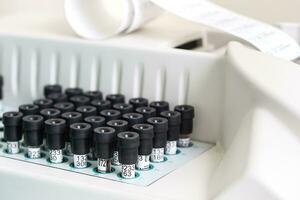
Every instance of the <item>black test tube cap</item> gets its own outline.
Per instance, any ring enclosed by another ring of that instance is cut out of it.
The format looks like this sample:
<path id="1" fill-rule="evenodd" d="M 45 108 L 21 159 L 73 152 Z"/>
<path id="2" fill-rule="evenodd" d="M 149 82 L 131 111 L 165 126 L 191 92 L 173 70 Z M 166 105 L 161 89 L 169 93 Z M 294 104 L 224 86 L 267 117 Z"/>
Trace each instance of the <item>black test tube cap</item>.
<path id="1" fill-rule="evenodd" d="M 40 111 L 41 110 L 43 109 L 52 107 L 53 103 L 53 100 L 49 99 L 38 99 L 34 101 L 33 104 L 38 106 Z"/>
<path id="2" fill-rule="evenodd" d="M 121 116 L 121 112 L 117 110 L 111 109 L 106 109 L 108 110 L 104 110 L 100 112 L 100 115 L 103 116 L 106 120 L 107 121 L 115 120 L 120 118 Z"/>
<path id="3" fill-rule="evenodd" d="M 153 145 L 153 141 L 154 133 L 153 126 L 149 124 L 137 124 L 132 127 L 132 129 L 133 131 L 139 134 L 140 139 L 139 154 L 140 155 L 150 155 L 152 151 Z"/>
<path id="4" fill-rule="evenodd" d="M 19 112 L 22 112 L 24 116 L 31 115 L 39 114 L 39 107 L 37 105 L 31 104 L 22 104 L 24 105 L 20 105 L 19 108 Z"/>
<path id="5" fill-rule="evenodd" d="M 57 102 L 59 103 L 55 103 L 53 106 L 53 108 L 60 110 L 61 112 L 62 113 L 74 111 L 75 107 L 73 103 L 69 102 Z"/>
<path id="6" fill-rule="evenodd" d="M 88 97 L 92 100 L 97 100 L 95 99 L 102 100 L 103 96 L 102 92 L 100 91 L 85 91 L 83 95 Z"/>
<path id="7" fill-rule="evenodd" d="M 194 107 L 189 105 L 179 105 L 175 107 L 175 111 L 180 112 L 181 114 L 181 135 L 188 135 L 192 133 L 193 129 L 193 119 L 195 114 L 194 113 Z"/>
<path id="8" fill-rule="evenodd" d="M 79 107 L 81 106 L 88 105 L 90 101 L 90 98 L 82 95 L 75 95 L 77 96 L 73 96 L 69 99 L 71 103 L 72 102 L 75 106 L 75 107 Z"/>
<path id="9" fill-rule="evenodd" d="M 5 112 L 3 115 L 4 134 L 4 138 L 5 140 L 10 142 L 14 142 L 18 141 L 22 139 L 22 120 L 23 114 L 20 112 Z"/>
<path id="10" fill-rule="evenodd" d="M 167 138 L 168 125 L 168 121 L 166 118 L 158 117 L 152 117 L 154 118 L 149 118 L 147 121 L 147 123 L 151 124 L 153 127 L 154 132 L 153 145 L 154 148 L 163 148 L 166 146 Z"/>
<path id="11" fill-rule="evenodd" d="M 96 107 L 88 105 L 83 105 L 85 106 L 81 106 L 76 109 L 76 111 L 82 114 L 83 116 L 83 118 L 90 116 L 93 116 L 97 115 L 97 111 Z"/>
<path id="12" fill-rule="evenodd" d="M 54 118 L 58 118 L 61 114 L 60 110 L 53 108 L 45 108 L 47 109 L 42 109 L 40 112 L 40 116 L 41 114 L 44 118 L 46 120 Z"/>
<path id="13" fill-rule="evenodd" d="M 43 141 L 43 126 L 44 118 L 40 115 L 28 115 L 23 117 L 23 122 L 24 140 L 27 146 L 38 147 L 42 145 Z"/>
<path id="14" fill-rule="evenodd" d="M 103 110 L 110 109 L 111 107 L 111 102 L 107 100 L 102 100 L 96 99 L 91 101 L 91 105 L 97 108 L 98 113 L 99 113 Z"/>
<path id="15" fill-rule="evenodd" d="M 128 121 L 129 128 L 131 128 L 133 125 L 142 123 L 144 122 L 144 118 L 142 114 L 136 113 L 125 113 L 127 114 L 123 114 L 122 117 L 124 120 Z"/>
<path id="16" fill-rule="evenodd" d="M 46 85 L 44 88 L 44 94 L 45 98 L 48 98 L 49 95 L 53 93 L 62 93 L 62 86 L 58 84 L 54 84 L 52 85 Z"/>
<path id="17" fill-rule="evenodd" d="M 79 123 L 82 122 L 82 114 L 77 112 L 66 112 L 62 114 L 61 117 L 62 118 L 66 121 L 66 130 L 65 134 L 66 142 L 70 142 L 70 125 L 75 123 Z"/>
<path id="18" fill-rule="evenodd" d="M 101 116 L 89 116 L 84 118 L 84 122 L 91 124 L 91 125 L 93 129 L 100 127 L 105 126 L 105 118 Z"/>
<path id="19" fill-rule="evenodd" d="M 155 101 L 150 103 L 150 107 L 152 107 L 156 109 L 156 116 L 160 116 L 160 113 L 164 111 L 168 111 L 169 109 L 169 103 L 165 101 Z"/>
<path id="20" fill-rule="evenodd" d="M 107 126 L 114 128 L 117 134 L 121 132 L 124 132 L 128 130 L 128 122 L 126 120 L 122 120 L 118 119 L 120 120 L 112 120 L 107 122 Z"/>
<path id="21" fill-rule="evenodd" d="M 72 153 L 78 155 L 84 155 L 89 153 L 90 152 L 92 137 L 92 128 L 90 124 L 86 123 L 75 123 L 71 125 L 70 126 L 70 136 Z"/>
<path id="22" fill-rule="evenodd" d="M 130 104 L 133 105 L 134 110 L 140 107 L 147 107 L 148 105 L 148 99 L 141 97 L 137 97 L 139 98 L 131 98 L 129 101 Z"/>
<path id="23" fill-rule="evenodd" d="M 66 122 L 64 119 L 56 118 L 52 118 L 54 119 L 49 119 L 44 122 L 45 129 L 46 135 L 46 141 L 49 149 L 53 150 L 57 150 L 64 149 L 65 147 L 65 138 Z"/>
<path id="24" fill-rule="evenodd" d="M 117 110 L 121 112 L 121 114 L 130 113 L 134 112 L 133 111 L 133 106 L 131 104 L 123 103 L 117 103 L 113 105 L 113 109 Z"/>
<path id="25" fill-rule="evenodd" d="M 164 111 L 162 112 L 161 113 L 161 117 L 168 119 L 168 125 L 167 140 L 170 141 L 177 141 L 179 138 L 181 123 L 181 114 L 179 112 L 175 111 Z"/>
<path id="26" fill-rule="evenodd" d="M 52 93 L 48 95 L 47 98 L 53 100 L 54 103 L 63 102 L 67 102 L 68 100 L 68 98 L 66 94 L 60 93 Z"/>
<path id="27" fill-rule="evenodd" d="M 156 115 L 156 109 L 151 107 L 140 107 L 136 109 L 136 112 L 142 114 L 144 118 L 144 122 L 145 121 L 150 118 L 153 117 L 157 116 Z"/>
<path id="28" fill-rule="evenodd" d="M 106 100 L 109 100 L 111 103 L 113 105 L 117 103 L 125 103 L 125 96 L 121 94 L 111 94 L 106 96 Z"/>
<path id="29" fill-rule="evenodd" d="M 116 133 L 114 128 L 108 127 L 99 127 L 95 129 L 94 130 L 94 137 L 95 145 L 96 157 L 98 158 L 105 159 L 109 159 L 113 157 L 114 148 L 116 139 Z"/>
<path id="30" fill-rule="evenodd" d="M 117 137 L 119 157 L 119 160 L 121 164 L 129 165 L 134 164 L 137 162 L 138 153 L 138 149 L 140 144 L 140 141 L 138 133 L 134 132 L 120 132 L 122 133 L 118 133 Z"/>
<path id="31" fill-rule="evenodd" d="M 68 88 L 65 90 L 65 94 L 68 96 L 68 100 L 69 99 L 74 96 L 82 95 L 83 94 L 83 90 L 81 88 L 75 87 L 73 88 Z"/>

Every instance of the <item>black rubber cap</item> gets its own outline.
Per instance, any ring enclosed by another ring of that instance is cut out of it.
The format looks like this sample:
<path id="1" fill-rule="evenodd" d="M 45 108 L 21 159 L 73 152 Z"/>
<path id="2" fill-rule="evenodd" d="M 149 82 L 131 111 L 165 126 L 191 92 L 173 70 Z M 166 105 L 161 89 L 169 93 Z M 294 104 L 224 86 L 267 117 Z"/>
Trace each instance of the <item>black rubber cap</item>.
<path id="1" fill-rule="evenodd" d="M 140 140 L 139 153 L 137 154 L 142 155 L 150 155 L 152 151 L 153 145 L 153 141 L 154 133 L 153 126 L 149 124 L 137 124 L 132 127 L 132 129 L 133 131 L 139 134 Z"/>
<path id="2" fill-rule="evenodd" d="M 121 112 L 113 109 L 106 109 L 108 110 L 104 110 L 100 112 L 100 115 L 104 117 L 106 120 L 107 121 L 115 120 L 120 118 L 121 116 Z"/>
<path id="3" fill-rule="evenodd" d="M 139 136 L 138 133 L 134 132 L 120 132 L 122 133 L 118 133 L 117 137 L 119 157 L 119 163 L 127 165 L 134 164 L 137 162 L 138 150 L 140 144 L 139 140 Z"/>
<path id="4" fill-rule="evenodd" d="M 52 118 L 54 119 L 49 119 L 44 122 L 45 129 L 46 135 L 46 139 L 48 147 L 51 150 L 57 150 L 64 149 L 65 147 L 65 136 L 66 126 L 66 122 L 64 119 L 56 118 Z"/>
<path id="5" fill-rule="evenodd" d="M 133 106 L 131 104 L 123 103 L 118 103 L 113 105 L 113 109 L 117 110 L 121 112 L 121 114 L 130 113 L 134 112 L 133 111 Z"/>
<path id="6" fill-rule="evenodd" d="M 5 140 L 10 142 L 14 142 L 18 141 L 22 139 L 22 120 L 23 114 L 20 112 L 5 112 L 3 115 L 4 134 L 4 138 Z"/>
<path id="7" fill-rule="evenodd" d="M 92 128 L 90 124 L 86 123 L 75 123 L 71 125 L 70 126 L 70 137 L 72 153 L 77 155 L 81 155 L 88 154 L 90 150 L 91 146 L 92 136 Z"/>
<path id="8" fill-rule="evenodd" d="M 116 141 L 116 134 L 115 129 L 114 129 L 110 127 L 99 127 L 95 129 L 94 130 L 94 136 L 96 156 L 97 158 L 108 159 L 112 158 L 113 156 L 114 148 Z"/>
<path id="9" fill-rule="evenodd" d="M 54 104 L 53 108 L 60 110 L 61 112 L 62 113 L 74 111 L 75 107 L 73 103 L 69 102 L 61 102 Z"/>
<path id="10" fill-rule="evenodd" d="M 85 91 L 83 95 L 88 97 L 92 100 L 97 100 L 95 99 L 102 100 L 103 96 L 101 91 Z"/>
<path id="11" fill-rule="evenodd" d="M 180 105 L 175 107 L 175 111 L 180 112 L 181 114 L 181 135 L 188 135 L 192 133 L 193 129 L 193 119 L 195 114 L 194 113 L 194 107 L 189 105 Z"/>
<path id="12" fill-rule="evenodd" d="M 65 90 L 65 94 L 68 96 L 68 100 L 69 99 L 74 96 L 82 95 L 83 94 L 83 90 L 80 88 L 77 87 L 73 88 L 68 88 Z"/>
<path id="13" fill-rule="evenodd" d="M 166 146 L 167 138 L 168 125 L 168 121 L 166 118 L 158 117 L 148 118 L 147 123 L 148 123 L 152 125 L 154 130 L 153 147 L 156 148 L 163 148 Z"/>
<path id="14" fill-rule="evenodd" d="M 20 105 L 19 108 L 19 112 L 22 112 L 24 116 L 31 115 L 39 114 L 39 107 L 37 105 L 31 104 L 23 104 L 25 105 Z"/>
<path id="15" fill-rule="evenodd" d="M 164 111 L 168 111 L 169 109 L 169 103 L 165 101 L 155 101 L 150 103 L 150 107 L 152 107 L 156 109 L 156 116 L 160 116 L 160 113 Z"/>
<path id="16" fill-rule="evenodd" d="M 43 142 L 43 122 L 44 118 L 40 115 L 26 115 L 28 116 L 23 117 L 23 123 L 24 139 L 26 146 L 37 147 L 41 146 Z"/>
<path id="17" fill-rule="evenodd" d="M 125 120 L 112 120 L 107 122 L 107 126 L 111 127 L 115 129 L 116 135 L 121 132 L 124 132 L 128 130 L 128 122 Z M 114 149 L 117 150 L 118 150 L 118 146 L 116 142 L 115 145 Z"/>
<path id="18" fill-rule="evenodd" d="M 61 114 L 60 110 L 53 108 L 45 108 L 47 109 L 42 109 L 40 112 L 40 116 L 41 114 L 44 118 L 46 120 L 54 118 L 58 118 Z"/>
<path id="19" fill-rule="evenodd" d="M 97 115 L 97 111 L 96 107 L 88 105 L 84 105 L 86 106 L 81 106 L 76 109 L 76 111 L 82 114 L 83 116 L 83 118 L 90 116 L 94 116 Z"/>
<path id="20" fill-rule="evenodd" d="M 47 98 L 53 100 L 53 103 L 63 102 L 67 102 L 68 100 L 67 95 L 62 93 L 52 93 L 48 95 Z"/>
<path id="21" fill-rule="evenodd" d="M 133 125 L 142 123 L 144 122 L 144 118 L 142 114 L 136 113 L 125 113 L 127 114 L 123 114 L 122 117 L 124 120 L 128 121 L 128 125 L 130 129 Z"/>
<path id="22" fill-rule="evenodd" d="M 76 95 L 78 96 L 73 96 L 69 99 L 71 103 L 72 102 L 75 106 L 75 107 L 79 107 L 81 106 L 88 105 L 90 102 L 90 98 L 87 97 L 82 95 Z"/>
<path id="23" fill-rule="evenodd" d="M 53 103 L 53 100 L 49 99 L 38 99 L 34 101 L 33 104 L 38 106 L 40 111 L 41 110 L 43 109 L 52 107 Z"/>
<path id="24" fill-rule="evenodd" d="M 70 125 L 76 123 L 78 123 L 82 122 L 82 114 L 77 112 L 66 112 L 61 115 L 61 119 L 62 117 L 66 122 L 66 127 L 65 136 L 66 142 L 70 142 Z"/>
<path id="25" fill-rule="evenodd" d="M 148 105 L 148 99 L 140 97 L 138 98 L 131 98 L 129 101 L 130 104 L 133 105 L 134 110 L 135 110 L 140 107 L 147 107 Z"/>
<path id="26" fill-rule="evenodd" d="M 62 93 L 62 86 L 58 84 L 55 84 L 51 85 L 46 85 L 44 88 L 44 94 L 45 98 L 48 98 L 48 94 L 49 95 L 53 93 Z"/>
<path id="27" fill-rule="evenodd" d="M 117 103 L 125 103 L 125 96 L 121 94 L 111 94 L 106 96 L 106 100 L 109 100 L 111 103 L 113 105 Z"/>
<path id="28" fill-rule="evenodd" d="M 161 117 L 168 119 L 168 125 L 167 140 L 170 141 L 177 141 L 179 138 L 181 123 L 181 114 L 179 112 L 175 111 L 164 111 L 162 112 L 161 113 Z"/>
<path id="29" fill-rule="evenodd" d="M 112 120 L 107 122 L 107 126 L 114 128 L 117 134 L 121 132 L 124 132 L 128 130 L 128 122 L 125 120 Z"/>
<path id="30" fill-rule="evenodd" d="M 91 103 L 91 105 L 97 108 L 98 113 L 99 113 L 103 110 L 110 109 L 111 107 L 111 102 L 107 100 L 103 100 L 95 99 L 97 100 L 92 100 Z"/>
<path id="31" fill-rule="evenodd" d="M 91 124 L 91 125 L 93 129 L 103 126 L 105 126 L 105 118 L 100 116 L 89 116 L 85 118 L 84 117 L 84 122 Z"/>
<path id="32" fill-rule="evenodd" d="M 136 112 L 142 114 L 144 118 L 144 121 L 148 121 L 146 120 L 152 117 L 155 117 L 156 115 L 156 109 L 151 107 L 140 107 L 136 109 Z"/>

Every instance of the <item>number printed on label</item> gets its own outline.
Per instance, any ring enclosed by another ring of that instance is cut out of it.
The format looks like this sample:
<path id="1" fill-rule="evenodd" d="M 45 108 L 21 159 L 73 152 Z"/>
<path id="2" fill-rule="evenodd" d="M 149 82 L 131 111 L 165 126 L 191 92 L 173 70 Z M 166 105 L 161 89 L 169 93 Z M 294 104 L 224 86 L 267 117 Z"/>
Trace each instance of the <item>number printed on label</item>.
<path id="1" fill-rule="evenodd" d="M 134 177 L 135 175 L 135 165 L 122 165 L 122 176 L 125 177 Z"/>
<path id="2" fill-rule="evenodd" d="M 85 167 L 87 162 L 87 157 L 85 156 L 76 156 L 75 165 L 79 167 Z"/>

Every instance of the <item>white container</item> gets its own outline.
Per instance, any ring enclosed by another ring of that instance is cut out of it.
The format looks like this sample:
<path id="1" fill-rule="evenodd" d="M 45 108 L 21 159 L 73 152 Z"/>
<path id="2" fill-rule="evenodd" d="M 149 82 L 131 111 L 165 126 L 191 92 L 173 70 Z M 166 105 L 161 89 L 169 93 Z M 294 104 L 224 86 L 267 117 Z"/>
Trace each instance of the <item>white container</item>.
<path id="1" fill-rule="evenodd" d="M 0 157 L 0 177 L 1 199 L 67 199 L 137 199 L 184 199 L 195 200 L 216 198 L 232 200 L 249 199 L 299 199 L 300 195 L 298 187 L 300 178 L 300 148 L 299 141 L 300 97 L 299 84 L 300 70 L 298 65 L 251 50 L 237 43 L 233 43 L 228 46 L 226 54 L 201 52 L 173 49 L 137 48 L 90 42 L 83 40 L 35 38 L 0 34 L 0 49 L 1 71 L 5 79 L 5 105 L 16 106 L 22 103 L 30 103 L 33 99 L 41 97 L 44 84 L 60 83 L 65 87 L 78 86 L 86 89 L 99 89 L 106 94 L 119 92 L 125 94 L 127 98 L 143 96 L 152 100 L 168 100 L 172 106 L 187 103 L 195 106 L 196 112 L 193 139 L 219 144 L 207 152 L 146 188 L 107 180 L 16 161 Z"/>

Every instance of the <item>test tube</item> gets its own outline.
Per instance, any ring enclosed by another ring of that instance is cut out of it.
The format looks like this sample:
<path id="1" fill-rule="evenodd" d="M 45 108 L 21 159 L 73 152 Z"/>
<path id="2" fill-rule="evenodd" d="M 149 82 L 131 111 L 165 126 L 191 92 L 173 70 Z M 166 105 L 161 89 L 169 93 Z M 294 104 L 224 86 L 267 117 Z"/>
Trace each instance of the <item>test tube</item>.
<path id="1" fill-rule="evenodd" d="M 99 127 L 94 129 L 95 148 L 97 160 L 97 166 L 98 172 L 103 173 L 107 173 L 111 172 L 111 162 L 113 157 L 114 147 L 114 146 L 116 142 L 116 134 L 114 129 L 110 127 Z"/>
<path id="2" fill-rule="evenodd" d="M 63 161 L 63 150 L 65 147 L 65 137 L 66 121 L 63 119 L 56 118 L 52 119 L 49 119 L 44 122 L 45 126 L 46 138 L 47 144 L 49 151 L 49 159 L 51 163 L 62 163 Z"/>
<path id="3" fill-rule="evenodd" d="M 87 160 L 87 156 L 90 151 L 91 146 L 92 134 L 92 128 L 90 124 L 86 123 L 75 123 L 71 125 L 70 126 L 70 135 L 71 145 L 74 161 L 73 160 L 74 167 L 79 169 L 86 168 L 88 165 Z"/>
<path id="4" fill-rule="evenodd" d="M 189 146 L 191 142 L 190 136 L 193 130 L 193 125 L 194 111 L 194 107 L 189 105 L 180 105 L 175 107 L 175 111 L 180 112 L 181 114 L 181 127 L 180 134 L 178 142 L 178 146 L 181 147 L 189 147 Z"/>
<path id="5" fill-rule="evenodd" d="M 6 142 L 7 145 L 6 152 L 10 154 L 16 154 L 20 152 L 20 141 L 22 138 L 22 120 L 23 114 L 20 112 L 6 112 L 3 114 L 4 134 L 4 138 Z"/>
<path id="6" fill-rule="evenodd" d="M 153 126 L 149 124 L 137 124 L 132 127 L 132 129 L 133 131 L 138 133 L 139 135 L 140 140 L 140 144 L 138 153 L 138 157 L 136 165 L 136 168 L 140 170 L 148 170 L 150 166 L 150 156 L 152 152 L 153 144 L 153 138 L 154 134 L 153 130 Z"/>
<path id="7" fill-rule="evenodd" d="M 162 113 L 161 111 L 161 116 L 167 119 L 168 119 L 168 124 L 167 141 L 165 149 L 165 154 L 170 155 L 175 155 L 177 152 L 177 140 L 179 139 L 181 120 L 181 115 L 179 112 L 175 111 L 163 111 Z"/>
<path id="8" fill-rule="evenodd" d="M 23 122 L 24 138 L 25 144 L 27 148 L 27 154 L 28 158 L 32 159 L 36 159 L 41 157 L 41 153 L 40 148 L 43 143 L 43 131 L 44 133 L 43 126 L 43 122 L 44 118 L 40 115 L 28 115 L 23 117 Z"/>
<path id="9" fill-rule="evenodd" d="M 139 135 L 135 132 L 122 132 L 117 135 L 119 154 L 119 160 L 121 164 L 121 176 L 126 179 L 131 179 L 135 177 L 135 165 L 137 161 L 139 142 Z"/>
<path id="10" fill-rule="evenodd" d="M 151 161 L 154 162 L 163 162 L 164 160 L 164 150 L 166 146 L 167 138 L 168 125 L 168 121 L 166 118 L 158 117 L 148 118 L 147 122 L 152 125 L 154 130 L 153 147 L 151 155 Z"/>

